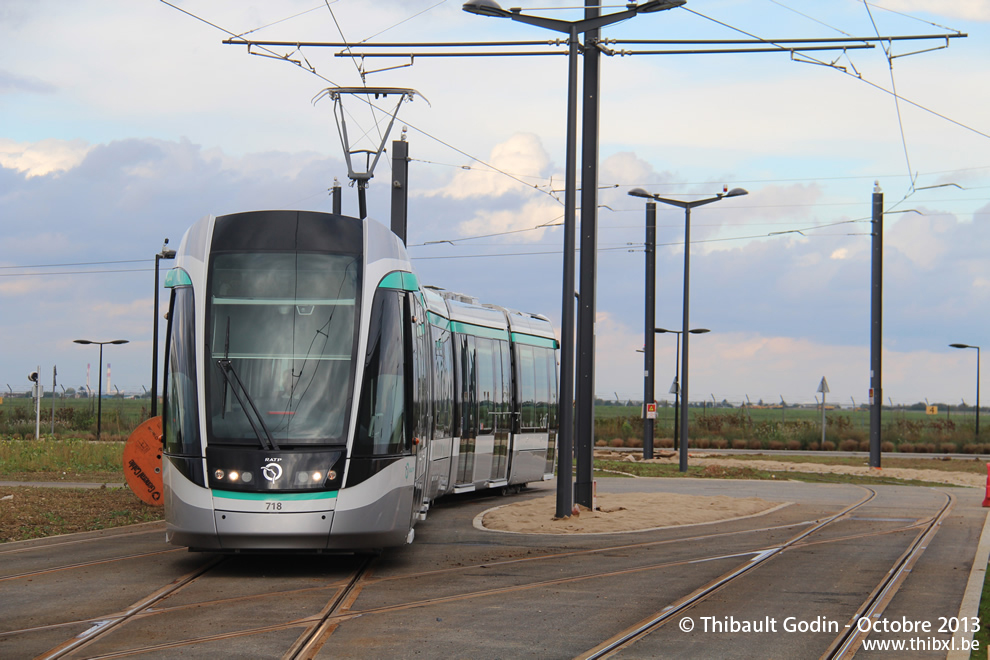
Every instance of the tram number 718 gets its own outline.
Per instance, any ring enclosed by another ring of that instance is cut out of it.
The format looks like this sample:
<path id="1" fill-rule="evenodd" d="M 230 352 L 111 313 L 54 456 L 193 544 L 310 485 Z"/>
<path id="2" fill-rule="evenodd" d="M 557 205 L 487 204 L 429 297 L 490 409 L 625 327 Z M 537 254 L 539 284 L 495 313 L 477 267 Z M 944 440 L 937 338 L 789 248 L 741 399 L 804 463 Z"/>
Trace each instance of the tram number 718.
<path id="1" fill-rule="evenodd" d="M 282 510 L 282 502 L 266 502 L 266 510 L 271 511 L 278 511 Z"/>

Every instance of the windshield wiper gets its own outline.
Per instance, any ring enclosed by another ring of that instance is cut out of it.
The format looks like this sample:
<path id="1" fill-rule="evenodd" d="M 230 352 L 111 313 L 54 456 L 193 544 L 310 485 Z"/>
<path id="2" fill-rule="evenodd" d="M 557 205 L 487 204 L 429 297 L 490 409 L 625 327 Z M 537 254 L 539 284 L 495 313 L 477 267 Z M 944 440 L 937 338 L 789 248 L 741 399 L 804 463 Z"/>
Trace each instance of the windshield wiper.
<path id="1" fill-rule="evenodd" d="M 224 358 L 218 359 L 216 363 L 225 380 L 223 396 L 223 408 L 225 410 L 227 385 L 231 385 L 231 390 L 241 407 L 247 420 L 262 446 L 263 449 L 274 450 L 280 449 L 272 437 L 260 413 L 233 367 L 229 357 L 229 340 L 230 320 L 228 316 L 227 322 Z M 253 411 L 257 424 L 248 413 L 248 408 Z"/>
<path id="2" fill-rule="evenodd" d="M 249 423 L 264 449 L 280 450 L 279 447 L 272 437 L 261 415 L 242 382 L 239 378 L 228 358 L 217 359 L 216 363 L 225 379 L 232 386 L 231 390 L 241 406 Z M 254 414 L 258 424 L 247 413 L 248 407 Z"/>

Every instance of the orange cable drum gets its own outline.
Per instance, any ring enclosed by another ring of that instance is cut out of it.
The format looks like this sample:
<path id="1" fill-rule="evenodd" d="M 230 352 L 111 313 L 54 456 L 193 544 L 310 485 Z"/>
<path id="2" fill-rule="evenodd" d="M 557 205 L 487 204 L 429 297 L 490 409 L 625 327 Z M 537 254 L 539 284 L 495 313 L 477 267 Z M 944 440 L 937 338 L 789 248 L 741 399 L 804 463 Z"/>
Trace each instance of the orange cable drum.
<path id="1" fill-rule="evenodd" d="M 163 428 L 161 416 L 157 416 L 142 423 L 131 433 L 125 445 L 123 456 L 123 465 L 126 482 L 133 492 L 145 503 L 155 506 L 162 506 L 163 481 L 162 474 L 162 445 L 161 441 Z"/>

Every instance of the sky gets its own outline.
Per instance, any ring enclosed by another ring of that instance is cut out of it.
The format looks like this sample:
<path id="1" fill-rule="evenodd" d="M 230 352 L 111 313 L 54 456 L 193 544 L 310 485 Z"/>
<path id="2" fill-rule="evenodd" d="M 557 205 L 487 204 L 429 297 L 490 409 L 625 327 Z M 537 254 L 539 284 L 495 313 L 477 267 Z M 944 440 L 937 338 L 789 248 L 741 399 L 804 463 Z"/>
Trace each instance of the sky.
<path id="1" fill-rule="evenodd" d="M 416 89 L 419 95 L 402 104 L 387 144 L 404 132 L 411 152 L 408 251 L 423 282 L 477 296 L 480 300 L 560 319 L 566 135 L 567 59 L 557 33 L 512 21 L 467 14 L 459 3 L 434 0 L 110 1 L 4 0 L 0 12 L 0 386 L 10 393 L 28 389 L 27 373 L 39 369 L 47 391 L 55 367 L 62 387 L 97 386 L 98 350 L 72 341 L 128 339 L 103 351 L 112 371 L 110 391 L 139 392 L 150 387 L 155 257 L 167 237 L 175 248 L 187 228 L 203 215 L 276 208 L 331 210 L 328 190 L 337 178 L 344 186 L 344 213 L 357 214 L 330 98 L 318 98 L 326 87 L 394 87 Z M 890 41 L 874 48 L 829 51 L 603 56 L 601 88 L 596 394 L 608 399 L 643 399 L 645 201 L 626 194 L 635 186 L 672 199 L 694 200 L 740 186 L 750 193 L 694 209 L 691 226 L 690 325 L 711 330 L 690 340 L 690 400 L 809 403 L 825 377 L 831 404 L 865 404 L 870 384 L 871 207 L 875 184 L 884 194 L 883 398 L 896 404 L 976 402 L 977 351 L 950 349 L 951 342 L 986 346 L 990 315 L 990 6 L 982 0 L 928 1 L 690 0 L 681 8 L 638 16 L 604 29 L 605 38 L 620 40 L 766 40 L 966 34 L 965 38 Z M 661 203 L 657 211 L 657 327 L 681 329 L 685 212 Z M 538 40 L 560 56 L 365 58 L 360 42 L 449 42 Z M 386 124 L 362 95 L 345 95 L 343 110 L 353 147 L 375 149 Z M 233 34 L 256 40 L 354 43 L 350 57 L 335 57 L 342 49 L 274 47 L 266 58 L 222 41 Z M 369 215 L 389 225 L 390 161 L 385 154 L 368 191 Z M 663 401 L 675 371 L 675 336 L 657 335 L 656 392 Z M 576 3 L 545 0 L 522 11 L 568 21 L 582 18 Z M 675 47 L 609 44 L 615 52 Z M 374 102 L 378 109 L 393 109 L 393 95 Z"/>

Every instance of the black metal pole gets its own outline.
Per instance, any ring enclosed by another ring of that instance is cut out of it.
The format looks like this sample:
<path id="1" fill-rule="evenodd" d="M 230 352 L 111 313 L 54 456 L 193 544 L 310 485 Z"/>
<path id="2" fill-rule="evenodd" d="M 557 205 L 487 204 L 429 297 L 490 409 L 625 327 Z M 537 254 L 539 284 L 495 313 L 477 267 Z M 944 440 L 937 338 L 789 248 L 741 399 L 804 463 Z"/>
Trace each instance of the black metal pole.
<path id="1" fill-rule="evenodd" d="M 593 468 L 595 401 L 595 328 L 597 281 L 598 131 L 600 103 L 600 51 L 596 46 L 600 29 L 585 32 L 585 46 L 582 57 L 583 85 L 581 159 L 579 289 L 580 290 L 577 342 L 576 469 L 574 500 L 589 508 L 593 507 L 594 488 Z M 601 14 L 599 0 L 586 0 L 585 19 L 595 19 Z"/>
<path id="2" fill-rule="evenodd" d="M 690 221 L 691 209 L 688 205 L 685 209 L 684 273 L 683 282 L 683 307 L 682 330 L 683 337 L 681 363 L 681 377 L 679 385 L 680 397 L 680 430 L 679 465 L 679 472 L 688 472 L 688 416 L 689 350 L 689 334 L 687 330 L 690 326 L 689 322 L 690 258 Z"/>
<path id="3" fill-rule="evenodd" d="M 408 179 L 408 143 L 403 140 L 396 140 L 392 144 L 391 229 L 402 241 L 403 245 L 407 244 Z"/>
<path id="4" fill-rule="evenodd" d="M 882 397 L 881 360 L 882 338 L 882 273 L 883 229 L 883 195 L 877 184 L 872 197 L 872 261 L 871 306 L 871 352 L 870 385 L 873 397 L 870 409 L 870 451 L 869 466 L 875 468 L 881 468 L 881 419 Z"/>
<path id="5" fill-rule="evenodd" d="M 359 208 L 359 218 L 363 220 L 367 217 L 366 186 L 367 181 L 363 180 L 357 181 Z"/>
<path id="6" fill-rule="evenodd" d="M 677 332 L 676 335 L 677 340 L 675 352 L 675 407 L 674 428 L 673 432 L 674 444 L 676 450 L 679 446 L 679 437 L 678 433 L 679 425 L 680 397 L 680 338 L 681 332 Z"/>
<path id="7" fill-rule="evenodd" d="M 654 387 L 655 342 L 656 272 L 656 203 L 650 200 L 646 205 L 645 268 L 644 353 L 644 392 L 643 413 L 644 419 L 643 442 L 643 459 L 653 459 L 654 429 L 654 420 L 647 417 L 646 406 L 655 400 Z"/>
<path id="8" fill-rule="evenodd" d="M 332 212 L 336 215 L 340 215 L 342 212 L 342 192 L 340 184 L 335 178 L 331 191 L 332 203 Z"/>
<path id="9" fill-rule="evenodd" d="M 558 477 L 556 504 L 556 517 L 561 518 L 571 515 L 573 504 L 573 494 L 574 372 L 575 308 L 576 188 L 576 145 L 578 54 L 578 31 L 576 25 L 571 25 L 569 37 L 567 120 L 566 124 L 565 195 L 562 297 L 560 423 L 559 436 Z"/>
<path id="10" fill-rule="evenodd" d="M 977 346 L 978 357 L 977 362 L 977 373 L 976 396 L 976 406 L 975 429 L 975 433 L 977 441 L 979 440 L 979 424 L 980 402 L 980 347 Z"/>
<path id="11" fill-rule="evenodd" d="M 161 253 L 156 253 L 155 258 L 154 289 L 154 300 L 153 304 L 154 308 L 153 332 L 151 388 L 151 400 L 150 417 L 157 417 L 157 388 L 158 366 L 158 336 L 159 294 L 159 264 L 161 257 Z"/>
<path id="12" fill-rule="evenodd" d="M 99 361 L 98 384 L 98 399 L 97 406 L 98 410 L 97 413 L 98 419 L 96 440 L 99 441 L 101 436 L 102 402 L 102 361 L 103 343 L 99 343 Z"/>

